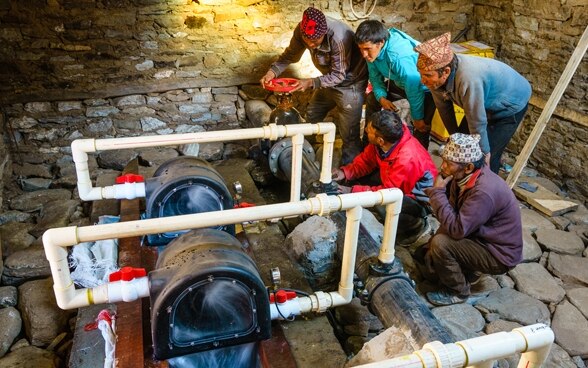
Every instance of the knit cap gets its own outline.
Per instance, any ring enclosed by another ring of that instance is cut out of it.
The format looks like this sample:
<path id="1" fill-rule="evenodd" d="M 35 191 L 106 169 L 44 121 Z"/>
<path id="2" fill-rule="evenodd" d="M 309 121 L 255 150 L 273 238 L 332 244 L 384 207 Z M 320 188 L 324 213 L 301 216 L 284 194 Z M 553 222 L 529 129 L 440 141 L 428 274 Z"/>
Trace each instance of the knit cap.
<path id="1" fill-rule="evenodd" d="M 319 10 L 313 7 L 309 7 L 304 11 L 302 20 L 300 23 L 300 29 L 302 34 L 305 38 L 314 40 L 318 39 L 323 36 L 327 33 L 327 24 L 325 15 Z"/>
<path id="2" fill-rule="evenodd" d="M 460 133 L 451 134 L 449 141 L 446 145 L 442 153 L 442 158 L 446 160 L 458 163 L 469 163 L 478 161 L 483 157 L 483 153 L 480 147 L 479 142 L 482 137 L 478 134 L 472 134 L 472 135 Z"/>

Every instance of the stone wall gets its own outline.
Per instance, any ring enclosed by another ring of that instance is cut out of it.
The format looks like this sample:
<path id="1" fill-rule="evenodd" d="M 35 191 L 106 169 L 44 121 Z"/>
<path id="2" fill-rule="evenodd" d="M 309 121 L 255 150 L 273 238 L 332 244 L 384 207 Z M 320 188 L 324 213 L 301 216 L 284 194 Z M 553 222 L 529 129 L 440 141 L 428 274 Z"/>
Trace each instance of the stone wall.
<path id="1" fill-rule="evenodd" d="M 259 80 L 278 51 L 288 43 L 293 28 L 308 3 L 291 0 L 270 1 L 250 0 L 122 0 L 118 1 L 96 0 L 56 0 L 27 2 L 0 0 L 0 82 L 1 102 L 20 102 L 107 97 L 184 88 L 231 86 Z M 472 7 L 466 0 L 440 1 L 400 1 L 380 0 L 375 12 L 387 23 L 405 28 L 417 37 L 441 32 L 446 29 L 457 31 L 465 26 Z M 354 28 L 358 23 L 348 8 L 348 1 L 323 0 L 314 2 L 315 6 L 324 10 L 326 14 L 335 18 L 346 18 Z"/>
<path id="2" fill-rule="evenodd" d="M 81 137 L 112 137 L 232 128 L 246 125 L 238 88 L 257 82 L 268 66 L 288 43 L 291 33 L 307 3 L 290 0 L 166 0 L 68 0 L 30 1 L 0 0 L 0 105 L 5 107 L 22 151 L 30 158 L 37 152 L 56 154 L 53 163 L 66 153 L 71 140 Z M 465 29 L 467 39 L 476 39 L 496 47 L 498 58 L 511 64 L 532 82 L 536 97 L 546 100 L 558 79 L 586 23 L 588 8 L 581 0 L 566 0 L 563 5 L 539 1 L 470 1 L 378 0 L 373 16 L 422 40 L 450 30 L 454 35 Z M 574 134 L 573 139 L 555 130 L 555 122 L 549 126 L 530 162 L 578 198 L 587 197 L 586 170 L 573 164 L 586 158 L 586 128 L 555 118 L 563 129 Z M 584 61 L 567 90 L 561 105 L 579 114 L 586 114 L 586 78 L 588 67 Z M 354 29 L 360 22 L 350 11 L 348 1 L 322 0 L 313 2 L 329 16 L 347 21 Z M 509 147 L 516 152 L 520 150 L 541 109 L 532 108 L 523 128 Z M 288 71 L 289 75 L 304 76 L 314 72 L 308 60 Z M 550 146 L 563 149 L 558 154 L 576 159 L 555 161 Z"/>
<path id="3" fill-rule="evenodd" d="M 588 3 L 580 0 L 572 0 L 555 2 L 531 0 L 485 2 L 475 1 L 473 19 L 476 25 L 475 37 L 491 45 L 497 45 L 497 57 L 510 65 L 527 77 L 533 87 L 534 94 L 528 115 L 509 147 L 514 152 L 520 152 L 542 111 L 542 107 L 553 91 L 588 22 Z M 588 152 L 588 88 L 588 57 L 585 53 L 584 57 L 558 105 L 560 107 L 551 119 L 529 161 L 529 165 L 535 168 L 542 174 L 550 178 L 573 197 L 585 201 L 588 197 L 588 170 L 585 163 Z M 574 118 L 566 120 L 563 116 Z"/>

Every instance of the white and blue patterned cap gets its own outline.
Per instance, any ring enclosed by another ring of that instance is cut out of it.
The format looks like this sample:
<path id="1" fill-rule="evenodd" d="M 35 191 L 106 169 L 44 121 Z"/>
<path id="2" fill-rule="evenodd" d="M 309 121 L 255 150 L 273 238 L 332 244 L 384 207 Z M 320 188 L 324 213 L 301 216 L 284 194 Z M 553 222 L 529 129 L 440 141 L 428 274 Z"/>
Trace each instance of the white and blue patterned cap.
<path id="1" fill-rule="evenodd" d="M 445 146 L 441 157 L 446 160 L 458 163 L 466 163 L 475 162 L 479 160 L 483 157 L 483 153 L 480 147 L 479 142 L 482 137 L 478 134 L 471 134 L 455 133 L 450 136 L 449 142 Z"/>

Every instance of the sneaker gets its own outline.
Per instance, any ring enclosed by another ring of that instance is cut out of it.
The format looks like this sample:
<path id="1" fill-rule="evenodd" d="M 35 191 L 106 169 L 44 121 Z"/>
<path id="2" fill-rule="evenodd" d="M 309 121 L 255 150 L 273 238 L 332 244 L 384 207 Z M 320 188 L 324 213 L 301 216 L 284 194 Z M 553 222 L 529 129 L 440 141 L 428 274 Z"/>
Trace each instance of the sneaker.
<path id="1" fill-rule="evenodd" d="M 468 300 L 468 296 L 460 296 L 452 293 L 445 290 L 439 290 L 441 291 L 428 292 L 426 295 L 430 303 L 436 306 L 446 306 L 450 305 L 463 303 Z"/>
<path id="2" fill-rule="evenodd" d="M 412 235 L 404 236 L 398 233 L 396 241 L 399 245 L 406 246 L 416 243 L 421 237 L 430 233 L 431 231 L 431 226 L 427 218 L 421 218 L 424 223 L 419 231 L 414 232 Z"/>

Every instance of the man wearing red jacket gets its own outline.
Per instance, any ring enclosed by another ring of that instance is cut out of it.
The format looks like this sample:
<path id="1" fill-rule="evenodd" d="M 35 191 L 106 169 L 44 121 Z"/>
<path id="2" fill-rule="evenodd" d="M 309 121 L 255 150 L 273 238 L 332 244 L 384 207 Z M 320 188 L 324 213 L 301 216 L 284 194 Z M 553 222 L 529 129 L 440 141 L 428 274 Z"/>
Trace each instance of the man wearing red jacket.
<path id="1" fill-rule="evenodd" d="M 423 190 L 432 187 L 437 174 L 437 170 L 429 154 L 410 132 L 397 113 L 387 110 L 383 110 L 370 115 L 365 132 L 369 143 L 359 155 L 349 164 L 333 171 L 333 180 L 338 181 L 345 179 L 349 181 L 365 177 L 379 168 L 380 184 L 373 186 L 365 185 L 339 186 L 341 193 L 368 191 L 376 191 L 383 188 L 400 188 L 404 194 L 401 212 L 399 217 L 397 238 L 399 243 L 406 244 L 414 242 L 428 227 L 426 215 L 430 213 L 427 196 Z"/>

